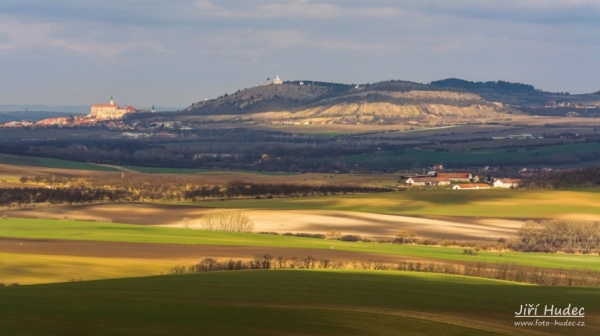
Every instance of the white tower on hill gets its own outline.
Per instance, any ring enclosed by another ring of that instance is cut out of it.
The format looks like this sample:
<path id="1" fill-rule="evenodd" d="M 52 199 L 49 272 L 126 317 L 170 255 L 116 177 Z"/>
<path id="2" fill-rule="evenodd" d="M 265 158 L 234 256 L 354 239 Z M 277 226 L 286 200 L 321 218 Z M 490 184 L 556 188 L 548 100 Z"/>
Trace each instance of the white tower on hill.
<path id="1" fill-rule="evenodd" d="M 273 80 L 273 84 L 278 85 L 284 84 L 283 83 L 283 82 L 278 75 L 277 75 L 275 79 Z"/>

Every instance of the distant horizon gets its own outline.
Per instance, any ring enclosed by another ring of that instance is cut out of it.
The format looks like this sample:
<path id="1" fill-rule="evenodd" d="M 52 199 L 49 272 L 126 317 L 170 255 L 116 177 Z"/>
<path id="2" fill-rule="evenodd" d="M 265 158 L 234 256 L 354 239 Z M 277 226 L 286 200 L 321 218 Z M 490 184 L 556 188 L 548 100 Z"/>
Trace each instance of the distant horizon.
<path id="1" fill-rule="evenodd" d="M 88 105 L 74 105 L 52 104 L 4 104 L 0 105 L 0 112 L 25 112 L 25 110 L 36 112 L 58 112 L 86 114 L 90 112 L 90 108 L 92 104 L 108 103 L 110 97 L 104 101 L 98 101 L 92 102 Z M 242 88 L 234 88 L 217 96 L 200 98 L 185 106 L 161 106 L 155 105 L 155 110 L 161 112 L 178 111 L 186 108 L 193 103 L 199 102 L 205 99 L 215 99 L 224 93 L 231 94 L 237 91 L 251 88 L 265 83 L 258 83 Z M 349 85 L 356 84 L 361 85 L 389 81 L 407 81 L 427 85 L 431 82 L 420 82 L 403 79 L 388 79 L 370 82 L 338 82 L 325 79 L 316 80 L 303 78 L 304 79 L 283 79 L 284 82 L 303 81 L 328 82 L 332 83 Z M 600 92 L 600 88 L 597 90 L 588 92 L 576 93 L 565 90 L 551 91 L 533 85 L 536 90 L 553 93 L 556 92 L 568 92 L 572 95 L 589 94 L 595 94 Z M 122 105 L 115 96 L 115 103 L 120 106 L 125 105 L 131 105 L 140 110 L 150 110 L 152 106 L 142 107 L 127 103 Z M 477 81 L 458 77 L 451 77 L 453 78 L 473 82 L 492 82 L 505 81 L 502 79 Z M 532 85 L 531 83 L 525 82 L 518 82 L 523 84 Z M 451 79 L 449 78 L 441 78 L 436 80 Z M 506 81 L 507 82 L 516 83 L 516 82 Z"/>

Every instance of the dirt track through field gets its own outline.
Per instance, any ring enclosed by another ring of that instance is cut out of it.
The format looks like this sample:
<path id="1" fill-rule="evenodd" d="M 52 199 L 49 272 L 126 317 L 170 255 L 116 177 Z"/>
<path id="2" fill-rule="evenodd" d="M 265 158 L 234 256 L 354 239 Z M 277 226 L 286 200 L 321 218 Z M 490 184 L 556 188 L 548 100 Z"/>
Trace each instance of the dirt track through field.
<path id="1" fill-rule="evenodd" d="M 173 244 L 143 243 L 105 242 L 97 241 L 76 241 L 60 240 L 26 239 L 0 238 L 0 252 L 9 253 L 19 253 L 89 257 L 124 258 L 155 259 L 164 259 L 175 260 L 186 259 L 198 261 L 204 258 L 232 259 L 250 259 L 257 255 L 271 254 L 274 258 L 281 256 L 287 259 L 294 257 L 302 259 L 309 255 L 318 259 L 323 258 L 338 261 L 352 262 L 371 261 L 380 261 L 388 263 L 396 263 L 402 261 L 436 262 L 436 261 L 447 262 L 442 260 L 413 257 L 354 252 L 331 249 L 315 249 L 235 246 Z"/>

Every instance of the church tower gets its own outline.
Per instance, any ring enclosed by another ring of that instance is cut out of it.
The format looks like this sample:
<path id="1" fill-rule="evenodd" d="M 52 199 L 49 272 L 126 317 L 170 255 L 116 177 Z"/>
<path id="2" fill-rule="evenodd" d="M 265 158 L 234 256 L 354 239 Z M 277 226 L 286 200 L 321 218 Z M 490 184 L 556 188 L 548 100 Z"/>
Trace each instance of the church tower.
<path id="1" fill-rule="evenodd" d="M 151 110 L 152 114 L 153 113 L 155 112 L 155 108 L 153 103 Z"/>
<path id="2" fill-rule="evenodd" d="M 115 105 L 112 94 L 110 100 L 110 105 Z"/>

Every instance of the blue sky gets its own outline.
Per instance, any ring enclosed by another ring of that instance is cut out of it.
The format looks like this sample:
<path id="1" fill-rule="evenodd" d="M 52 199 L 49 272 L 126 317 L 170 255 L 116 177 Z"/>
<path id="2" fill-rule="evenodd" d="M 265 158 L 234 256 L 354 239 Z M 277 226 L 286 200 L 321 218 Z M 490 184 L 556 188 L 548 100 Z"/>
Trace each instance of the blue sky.
<path id="1" fill-rule="evenodd" d="M 503 80 L 527 83 L 545 90 L 578 93 L 600 91 L 600 0 L 405 0 L 401 1 L 381 0 L 272 1 L 262 0 L 189 0 L 169 1 L 147 0 L 0 0 L 0 104 L 86 105 L 106 101 L 112 93 L 118 103 L 146 107 L 154 103 L 161 106 L 186 106 L 193 102 L 252 86 L 278 74 L 284 79 L 306 79 L 352 83 L 361 83 L 392 79 L 400 79 L 424 82 L 451 77 L 480 81 Z"/>

